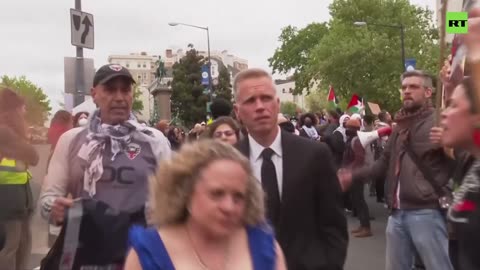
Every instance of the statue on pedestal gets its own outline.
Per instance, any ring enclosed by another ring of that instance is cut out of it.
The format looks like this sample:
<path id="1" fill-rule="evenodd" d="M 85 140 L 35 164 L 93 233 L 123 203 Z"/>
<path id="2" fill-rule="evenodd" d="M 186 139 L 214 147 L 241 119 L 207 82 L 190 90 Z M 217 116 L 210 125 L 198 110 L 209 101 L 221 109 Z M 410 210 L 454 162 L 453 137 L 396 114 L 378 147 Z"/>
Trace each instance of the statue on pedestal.
<path id="1" fill-rule="evenodd" d="M 156 70 L 154 76 L 155 74 L 155 77 L 159 82 L 160 83 L 163 77 L 164 78 L 166 75 L 166 70 L 164 62 L 161 58 L 161 56 L 157 57 L 159 58 L 156 62 L 157 69 Z"/>
<path id="2" fill-rule="evenodd" d="M 163 79 L 167 76 L 167 72 L 164 61 L 161 59 L 161 55 L 156 62 L 156 69 L 154 75 L 156 79 L 149 89 L 154 98 L 154 108 L 151 117 L 151 121 L 154 123 L 161 119 L 170 119 L 171 117 L 170 101 L 171 91 L 172 91 L 168 84 L 164 83 Z"/>

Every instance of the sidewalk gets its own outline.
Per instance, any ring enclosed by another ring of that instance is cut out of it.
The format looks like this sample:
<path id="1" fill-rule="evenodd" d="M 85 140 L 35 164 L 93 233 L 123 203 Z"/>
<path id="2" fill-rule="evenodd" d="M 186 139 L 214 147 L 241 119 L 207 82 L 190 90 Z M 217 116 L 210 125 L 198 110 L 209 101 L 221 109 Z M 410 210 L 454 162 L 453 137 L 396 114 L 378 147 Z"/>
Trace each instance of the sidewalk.
<path id="1" fill-rule="evenodd" d="M 49 249 L 48 246 L 48 223 L 40 216 L 39 209 L 39 205 L 37 204 L 36 210 L 32 218 L 31 224 L 32 240 L 32 249 L 30 259 L 29 258 L 28 270 L 30 270 L 40 265 L 40 261 L 47 253 Z M 31 186 L 34 200 L 37 201 L 40 194 L 41 187 L 46 171 L 47 163 L 50 147 L 49 145 L 35 145 L 40 157 L 39 165 L 30 168 L 32 176 Z"/>

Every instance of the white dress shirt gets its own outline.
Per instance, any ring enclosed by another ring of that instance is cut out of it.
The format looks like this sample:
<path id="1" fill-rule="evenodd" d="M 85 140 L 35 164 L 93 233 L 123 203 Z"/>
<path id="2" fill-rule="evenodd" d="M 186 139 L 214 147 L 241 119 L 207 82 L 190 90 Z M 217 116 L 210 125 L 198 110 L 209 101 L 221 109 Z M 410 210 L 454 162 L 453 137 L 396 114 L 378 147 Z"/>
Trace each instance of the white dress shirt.
<path id="1" fill-rule="evenodd" d="M 279 127 L 277 135 L 275 139 L 269 147 L 274 151 L 274 153 L 271 158 L 271 159 L 275 166 L 276 173 L 278 184 L 280 200 L 282 196 L 283 172 L 282 152 L 281 137 L 281 131 Z M 249 158 L 253 171 L 255 177 L 261 182 L 261 168 L 263 163 L 263 159 L 261 155 L 265 148 L 257 142 L 255 140 L 251 135 L 248 135 L 249 142 L 250 154 Z"/>

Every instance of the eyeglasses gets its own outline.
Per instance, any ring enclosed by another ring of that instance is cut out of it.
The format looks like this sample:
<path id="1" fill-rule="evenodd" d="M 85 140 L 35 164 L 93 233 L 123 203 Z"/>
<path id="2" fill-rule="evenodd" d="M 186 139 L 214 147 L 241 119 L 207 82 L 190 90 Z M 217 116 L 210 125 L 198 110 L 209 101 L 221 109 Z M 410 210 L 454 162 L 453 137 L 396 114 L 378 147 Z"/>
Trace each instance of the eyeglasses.
<path id="1" fill-rule="evenodd" d="M 217 131 L 213 133 L 213 137 L 216 138 L 221 138 L 224 134 L 227 138 L 228 137 L 235 135 L 235 132 L 232 130 L 227 130 L 223 131 Z"/>

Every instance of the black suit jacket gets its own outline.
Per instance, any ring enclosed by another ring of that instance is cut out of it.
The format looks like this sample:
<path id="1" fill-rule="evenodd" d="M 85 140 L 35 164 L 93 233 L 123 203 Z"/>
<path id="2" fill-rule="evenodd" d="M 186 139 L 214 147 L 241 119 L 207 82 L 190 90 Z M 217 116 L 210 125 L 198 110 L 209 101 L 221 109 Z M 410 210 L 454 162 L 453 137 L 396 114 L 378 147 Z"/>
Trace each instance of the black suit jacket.
<path id="1" fill-rule="evenodd" d="M 346 256 L 348 242 L 347 223 L 341 204 L 341 190 L 334 167 L 332 155 L 325 144 L 313 141 L 282 131 L 281 138 L 283 165 L 283 182 L 279 225 L 275 229 L 277 239 L 284 252 L 289 270 L 342 270 Z M 250 150 L 248 137 L 238 143 L 237 148 L 248 157 Z"/>

